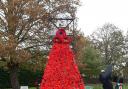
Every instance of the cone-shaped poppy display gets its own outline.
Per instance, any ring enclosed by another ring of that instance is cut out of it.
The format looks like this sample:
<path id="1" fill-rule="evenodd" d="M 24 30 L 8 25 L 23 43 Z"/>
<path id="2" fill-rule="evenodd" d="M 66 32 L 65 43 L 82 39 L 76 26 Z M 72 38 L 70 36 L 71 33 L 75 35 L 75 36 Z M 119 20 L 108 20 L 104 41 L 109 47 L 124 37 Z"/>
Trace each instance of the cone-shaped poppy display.
<path id="1" fill-rule="evenodd" d="M 41 84 L 40 85 L 40 89 L 85 89 L 84 86 L 84 84 L 79 71 L 74 59 L 74 55 L 72 49 L 71 51 L 70 44 L 71 40 L 66 34 L 66 33 L 64 29 L 59 29 L 56 33 L 55 37 L 53 39 L 53 45 L 51 50 L 49 54 L 48 62 L 47 62 L 43 77 L 42 78 Z"/>

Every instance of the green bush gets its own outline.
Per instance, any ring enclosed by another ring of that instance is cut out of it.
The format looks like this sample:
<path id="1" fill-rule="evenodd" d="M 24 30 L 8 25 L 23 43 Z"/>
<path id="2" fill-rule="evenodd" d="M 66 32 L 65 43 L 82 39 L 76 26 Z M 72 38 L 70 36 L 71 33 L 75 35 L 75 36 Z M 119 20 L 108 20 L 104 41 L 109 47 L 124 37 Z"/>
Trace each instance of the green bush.
<path id="1" fill-rule="evenodd" d="M 18 76 L 20 84 L 20 85 L 24 86 L 28 85 L 26 86 L 35 86 L 35 82 L 38 78 L 38 84 L 41 80 L 42 76 L 42 72 L 41 71 L 37 71 L 35 72 L 28 70 L 22 69 L 20 70 L 19 71 Z M 11 87 L 10 81 L 9 74 L 7 70 L 0 69 L 0 89 L 2 88 L 3 89 L 9 87 Z"/>
<path id="2" fill-rule="evenodd" d="M 10 78 L 9 80 L 9 74 L 7 70 L 0 69 L 0 88 L 4 89 L 5 85 L 6 87 L 10 87 L 10 80 L 9 82 Z"/>

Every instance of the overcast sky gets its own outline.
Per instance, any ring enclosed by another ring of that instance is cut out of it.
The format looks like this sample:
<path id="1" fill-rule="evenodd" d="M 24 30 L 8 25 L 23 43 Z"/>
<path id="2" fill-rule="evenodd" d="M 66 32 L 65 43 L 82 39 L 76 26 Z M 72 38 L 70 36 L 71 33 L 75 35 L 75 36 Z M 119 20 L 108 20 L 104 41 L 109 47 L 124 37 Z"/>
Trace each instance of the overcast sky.
<path id="1" fill-rule="evenodd" d="M 125 32 L 128 28 L 128 0 L 81 0 L 81 2 L 82 6 L 78 8 L 77 17 L 79 18 L 78 23 L 79 29 L 80 27 L 82 31 L 83 31 L 85 35 L 89 35 L 95 30 L 99 27 L 100 27 L 104 26 L 102 25 L 109 22 L 110 23 L 114 24 Z"/>

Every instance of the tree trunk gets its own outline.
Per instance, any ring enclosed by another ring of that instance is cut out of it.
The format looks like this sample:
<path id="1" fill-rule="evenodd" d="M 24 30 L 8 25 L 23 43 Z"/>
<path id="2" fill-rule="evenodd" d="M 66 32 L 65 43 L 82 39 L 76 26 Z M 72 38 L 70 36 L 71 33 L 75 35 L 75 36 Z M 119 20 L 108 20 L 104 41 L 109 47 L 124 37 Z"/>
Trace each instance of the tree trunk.
<path id="1" fill-rule="evenodd" d="M 13 63 L 9 63 L 8 68 L 9 68 L 10 76 L 11 83 L 12 89 L 20 89 L 20 87 L 18 79 L 18 75 L 17 75 L 19 67 L 18 66 L 20 65 Z"/>

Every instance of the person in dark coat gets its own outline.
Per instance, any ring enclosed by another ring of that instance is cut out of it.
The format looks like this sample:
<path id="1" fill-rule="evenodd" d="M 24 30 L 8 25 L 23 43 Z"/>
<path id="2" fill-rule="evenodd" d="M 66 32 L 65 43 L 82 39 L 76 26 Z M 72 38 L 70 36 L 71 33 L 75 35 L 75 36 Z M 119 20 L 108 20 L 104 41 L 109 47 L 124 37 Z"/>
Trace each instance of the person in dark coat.
<path id="1" fill-rule="evenodd" d="M 113 87 L 111 79 L 112 69 L 112 65 L 109 65 L 104 72 L 101 72 L 100 76 L 99 74 L 99 79 L 100 81 L 103 85 L 103 89 L 113 89 Z"/>

